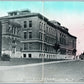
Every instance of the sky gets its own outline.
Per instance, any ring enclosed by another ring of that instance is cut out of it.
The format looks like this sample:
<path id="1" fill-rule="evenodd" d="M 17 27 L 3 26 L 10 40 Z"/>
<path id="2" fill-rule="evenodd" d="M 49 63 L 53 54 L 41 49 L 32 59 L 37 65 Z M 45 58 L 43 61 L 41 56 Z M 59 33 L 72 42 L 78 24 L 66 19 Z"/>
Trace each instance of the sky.
<path id="1" fill-rule="evenodd" d="M 77 37 L 77 54 L 79 54 L 83 52 L 84 50 L 84 38 L 83 40 L 84 32 L 84 2 L 80 1 L 82 2 L 78 1 L 44 1 L 46 2 L 38 1 L 0 1 L 0 17 L 7 15 L 7 12 L 14 11 L 14 10 L 18 10 L 29 9 L 31 12 L 40 13 L 46 17 L 50 20 L 55 20 L 61 23 L 61 25 L 66 27 L 68 28 L 70 33 L 75 36 Z"/>

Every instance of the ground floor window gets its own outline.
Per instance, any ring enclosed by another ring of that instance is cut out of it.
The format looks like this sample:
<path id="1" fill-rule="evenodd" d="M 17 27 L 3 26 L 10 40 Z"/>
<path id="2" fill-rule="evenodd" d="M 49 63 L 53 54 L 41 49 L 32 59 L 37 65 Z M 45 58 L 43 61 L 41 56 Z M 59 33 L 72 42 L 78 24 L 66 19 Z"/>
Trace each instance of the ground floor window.
<path id="1" fill-rule="evenodd" d="M 41 54 L 39 54 L 39 59 L 41 56 Z"/>
<path id="2" fill-rule="evenodd" d="M 60 52 L 62 54 L 66 54 L 66 49 L 62 49 L 61 47 Z"/>
<path id="3" fill-rule="evenodd" d="M 26 58 L 26 54 L 23 54 L 23 57 Z"/>
<path id="4" fill-rule="evenodd" d="M 30 59 L 32 57 L 30 53 L 29 56 Z"/>

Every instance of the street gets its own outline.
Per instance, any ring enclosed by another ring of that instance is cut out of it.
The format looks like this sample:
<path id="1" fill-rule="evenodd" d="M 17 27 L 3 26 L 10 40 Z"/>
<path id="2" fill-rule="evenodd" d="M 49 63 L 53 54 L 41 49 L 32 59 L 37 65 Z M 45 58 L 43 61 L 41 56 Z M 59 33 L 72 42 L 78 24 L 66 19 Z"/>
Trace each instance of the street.
<path id="1" fill-rule="evenodd" d="M 8 83 L 12 82 L 13 84 L 13 82 L 20 83 L 22 82 L 27 83 L 32 82 L 30 83 L 35 82 L 33 83 L 38 82 L 36 83 L 43 82 L 48 83 L 48 82 L 50 83 L 51 82 L 55 83 L 59 82 L 57 83 L 62 82 L 60 83 L 65 82 L 63 83 L 72 82 L 84 82 L 84 61 L 71 61 L 67 60 L 69 61 L 64 61 L 58 62 L 60 61 L 56 62 L 57 61 L 43 63 L 27 64 L 26 65 L 10 66 L 0 66 L 0 83 Z"/>

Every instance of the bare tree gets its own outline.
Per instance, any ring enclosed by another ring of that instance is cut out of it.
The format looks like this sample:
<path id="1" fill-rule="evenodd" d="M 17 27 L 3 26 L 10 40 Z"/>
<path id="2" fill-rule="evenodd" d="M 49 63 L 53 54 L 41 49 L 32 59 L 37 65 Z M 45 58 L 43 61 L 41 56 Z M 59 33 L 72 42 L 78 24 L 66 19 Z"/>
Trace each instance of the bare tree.
<path id="1" fill-rule="evenodd" d="M 56 51 L 56 54 L 57 52 L 60 48 L 60 45 L 56 43 L 55 44 L 53 47 Z"/>

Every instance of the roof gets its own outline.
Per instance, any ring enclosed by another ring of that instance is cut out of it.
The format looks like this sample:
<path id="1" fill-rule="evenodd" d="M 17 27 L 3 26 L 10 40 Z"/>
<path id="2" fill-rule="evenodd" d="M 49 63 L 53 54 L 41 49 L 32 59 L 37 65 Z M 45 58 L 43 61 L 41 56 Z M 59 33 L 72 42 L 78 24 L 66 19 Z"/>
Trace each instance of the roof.
<path id="1" fill-rule="evenodd" d="M 18 18 L 31 17 L 37 16 L 41 19 L 42 19 L 47 22 L 47 24 L 61 31 L 65 33 L 71 37 L 76 38 L 74 39 L 78 38 L 72 35 L 67 31 L 64 29 L 63 29 L 61 25 L 56 25 L 54 24 L 45 17 L 42 15 L 38 13 L 27 13 L 29 14 L 22 15 L 10 16 L 1 17 L 0 20 L 5 19 L 13 19 Z"/>

